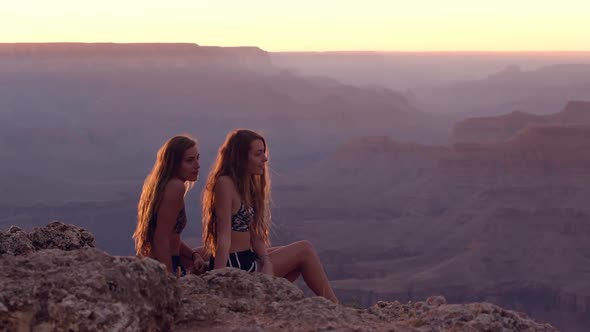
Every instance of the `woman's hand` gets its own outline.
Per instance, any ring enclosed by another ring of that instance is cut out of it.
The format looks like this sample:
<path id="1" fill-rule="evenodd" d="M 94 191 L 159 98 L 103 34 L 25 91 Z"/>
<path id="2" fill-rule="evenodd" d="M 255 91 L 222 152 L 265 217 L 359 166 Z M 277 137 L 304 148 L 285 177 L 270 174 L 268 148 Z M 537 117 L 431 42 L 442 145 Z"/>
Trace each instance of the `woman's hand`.
<path id="1" fill-rule="evenodd" d="M 193 265 L 193 273 L 199 275 L 207 271 L 208 265 L 207 265 L 199 254 L 199 253 L 195 251 L 195 252 L 192 253 Z"/>

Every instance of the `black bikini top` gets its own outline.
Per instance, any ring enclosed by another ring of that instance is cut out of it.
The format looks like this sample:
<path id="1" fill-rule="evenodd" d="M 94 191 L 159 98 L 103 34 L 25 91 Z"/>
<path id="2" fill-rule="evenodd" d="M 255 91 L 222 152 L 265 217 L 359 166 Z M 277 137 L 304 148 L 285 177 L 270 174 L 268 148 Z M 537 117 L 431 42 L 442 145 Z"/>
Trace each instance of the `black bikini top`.
<path id="1" fill-rule="evenodd" d="M 183 231 L 187 223 L 187 218 L 184 206 L 179 213 L 176 220 L 175 229 L 176 233 L 179 234 Z"/>
<path id="2" fill-rule="evenodd" d="M 183 231 L 187 223 L 187 218 L 184 206 L 179 212 L 176 219 L 175 228 L 174 228 L 176 233 L 179 234 Z M 154 223 L 157 223 L 157 213 L 153 213 L 152 218 Z"/>

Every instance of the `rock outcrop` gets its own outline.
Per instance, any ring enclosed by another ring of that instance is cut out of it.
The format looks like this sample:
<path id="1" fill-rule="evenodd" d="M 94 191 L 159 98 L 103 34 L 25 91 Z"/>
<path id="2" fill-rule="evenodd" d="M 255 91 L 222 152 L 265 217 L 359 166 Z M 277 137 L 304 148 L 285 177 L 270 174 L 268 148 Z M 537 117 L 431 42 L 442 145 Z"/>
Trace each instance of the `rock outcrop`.
<path id="1" fill-rule="evenodd" d="M 29 233 L 14 228 L 0 238 L 0 245 L 6 249 L 0 257 L 0 329 L 10 331 L 190 331 L 194 330 L 217 331 L 305 331 L 326 330 L 361 331 L 557 331 L 552 326 L 535 322 L 523 314 L 506 310 L 489 303 L 447 304 L 444 297 L 430 297 L 424 302 L 401 304 L 397 302 L 380 302 L 366 309 L 360 309 L 333 303 L 321 297 L 305 297 L 302 291 L 287 280 L 230 268 L 212 271 L 200 276 L 191 275 L 177 280 L 167 273 L 164 266 L 154 260 L 131 257 L 113 257 L 88 245 L 89 234 L 76 226 L 55 222 Z M 36 238 L 35 234 L 53 235 L 39 237 L 45 240 L 27 246 L 20 239 Z"/>
<path id="2" fill-rule="evenodd" d="M 284 330 L 299 331 L 331 330 L 354 331 L 532 331 L 556 331 L 551 325 L 535 323 L 524 314 L 503 309 L 490 303 L 448 304 L 443 296 L 430 297 L 425 301 L 403 304 L 396 302 L 380 302 L 366 309 L 361 309 L 335 304 L 321 297 L 304 297 L 302 292 L 286 280 L 279 278 L 272 278 L 259 274 L 251 274 L 235 269 L 228 269 L 206 273 L 203 277 L 191 276 L 179 281 L 182 302 L 176 327 L 181 331 L 197 328 L 208 330 L 241 330 L 245 327 L 255 331 L 280 331 Z"/>
<path id="3" fill-rule="evenodd" d="M 379 302 L 369 309 L 390 319 L 394 319 L 404 325 L 416 327 L 418 331 L 551 331 L 556 330 L 548 324 L 537 324 L 526 315 L 522 313 L 506 310 L 498 306 L 488 303 L 452 304 L 447 304 L 443 296 L 429 297 L 425 302 L 419 302 L 404 304 L 396 302 Z"/>
<path id="4" fill-rule="evenodd" d="M 151 259 L 139 259 L 132 257 L 113 257 L 97 249 L 91 248 L 69 251 L 54 249 L 41 250 L 24 255 L 14 256 L 5 254 L 0 257 L 0 330 L 7 331 L 146 331 L 167 330 L 172 326 L 178 306 L 176 282 L 167 272 L 162 265 Z"/>
<path id="5" fill-rule="evenodd" d="M 0 231 L 0 255 L 4 254 L 17 255 L 27 254 L 38 250 L 49 249 L 74 250 L 78 249 L 95 247 L 95 240 L 93 235 L 84 229 L 73 225 L 67 225 L 58 221 L 49 223 L 46 227 L 35 228 L 30 232 L 26 232 L 16 226 L 10 227 L 6 233 Z"/>

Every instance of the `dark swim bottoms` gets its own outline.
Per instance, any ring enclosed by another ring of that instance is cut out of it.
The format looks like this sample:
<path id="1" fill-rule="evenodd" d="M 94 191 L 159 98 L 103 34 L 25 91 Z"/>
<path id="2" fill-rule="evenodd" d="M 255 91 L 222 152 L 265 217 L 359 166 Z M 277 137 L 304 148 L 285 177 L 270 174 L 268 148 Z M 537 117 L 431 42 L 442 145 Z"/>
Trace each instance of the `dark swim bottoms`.
<path id="1" fill-rule="evenodd" d="M 241 269 L 248 272 L 255 272 L 257 268 L 256 258 L 258 258 L 256 254 L 251 250 L 244 250 L 246 251 L 235 252 L 229 254 L 229 258 L 226 266 Z M 214 257 L 211 255 L 209 265 L 210 263 L 210 269 L 212 270 L 214 266 Z"/>
<path id="2" fill-rule="evenodd" d="M 180 267 L 181 275 L 182 276 L 186 276 L 186 270 L 184 266 L 182 265 L 180 256 L 176 255 L 178 256 L 171 256 L 172 260 L 172 270 L 174 275 L 177 275 L 177 272 Z"/>

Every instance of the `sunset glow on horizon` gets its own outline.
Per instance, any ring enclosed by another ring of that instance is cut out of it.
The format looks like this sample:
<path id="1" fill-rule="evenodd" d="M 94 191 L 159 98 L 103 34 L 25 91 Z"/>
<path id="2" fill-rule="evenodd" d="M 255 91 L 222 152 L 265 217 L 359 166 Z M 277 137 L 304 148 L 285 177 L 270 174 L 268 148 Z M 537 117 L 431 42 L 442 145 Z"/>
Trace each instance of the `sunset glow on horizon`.
<path id="1" fill-rule="evenodd" d="M 271 0 L 248 1 L 132 0 L 106 0 L 93 2 L 86 0 L 25 0 L 11 1 L 1 0 L 0 42 L 184 42 L 220 46 L 256 46 L 269 51 L 334 51 L 338 50 L 413 51 L 590 51 L 590 0 L 539 1 L 529 0 L 512 1 L 452 0 L 443 1 L 431 0 L 399 1 L 375 0 L 356 1 L 312 0 L 291 1 Z"/>

